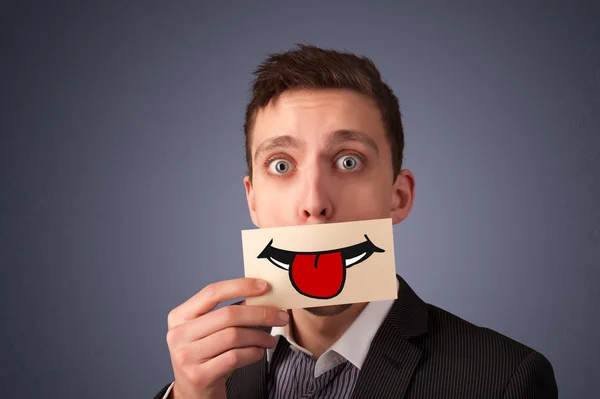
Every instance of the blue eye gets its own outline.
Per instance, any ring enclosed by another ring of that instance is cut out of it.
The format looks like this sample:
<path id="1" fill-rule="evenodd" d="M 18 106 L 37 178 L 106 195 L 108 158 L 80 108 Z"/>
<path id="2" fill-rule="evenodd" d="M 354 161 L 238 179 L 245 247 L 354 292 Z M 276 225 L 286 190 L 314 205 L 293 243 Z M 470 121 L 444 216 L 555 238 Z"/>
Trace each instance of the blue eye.
<path id="1" fill-rule="evenodd" d="M 270 171 L 275 174 L 284 174 L 288 172 L 291 168 L 291 166 L 289 162 L 285 160 L 280 159 L 270 163 L 269 168 Z"/>
<path id="2" fill-rule="evenodd" d="M 352 170 L 356 169 L 359 165 L 360 164 L 360 160 L 355 156 L 347 155 L 348 156 L 343 156 L 338 159 L 336 163 L 337 167 L 341 169 L 348 170 Z"/>

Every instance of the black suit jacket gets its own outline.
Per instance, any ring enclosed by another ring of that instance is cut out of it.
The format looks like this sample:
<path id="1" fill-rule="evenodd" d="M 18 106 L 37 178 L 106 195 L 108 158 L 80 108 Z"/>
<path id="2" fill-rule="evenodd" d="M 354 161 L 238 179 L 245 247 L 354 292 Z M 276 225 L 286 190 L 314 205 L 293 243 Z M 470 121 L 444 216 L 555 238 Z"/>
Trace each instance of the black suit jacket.
<path id="1" fill-rule="evenodd" d="M 374 338 L 360 372 L 352 397 L 354 399 L 402 398 L 406 399 L 421 398 L 531 398 L 550 399 L 559 397 L 553 369 L 547 358 L 540 353 L 516 341 L 489 329 L 476 326 L 440 308 L 423 302 L 401 277 L 397 275 L 399 282 L 398 297 Z M 265 357 L 262 361 L 236 370 L 227 381 L 227 397 L 249 399 L 267 398 L 267 362 Z M 161 399 L 168 385 L 157 394 L 156 399 Z"/>

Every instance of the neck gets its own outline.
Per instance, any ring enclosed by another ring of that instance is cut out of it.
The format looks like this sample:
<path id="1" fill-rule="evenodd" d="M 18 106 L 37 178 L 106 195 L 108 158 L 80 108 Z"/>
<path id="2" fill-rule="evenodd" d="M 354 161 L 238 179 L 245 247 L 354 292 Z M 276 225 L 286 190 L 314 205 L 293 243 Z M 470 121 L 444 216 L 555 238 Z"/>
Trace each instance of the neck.
<path id="1" fill-rule="evenodd" d="M 305 310 L 301 309 L 294 309 L 291 311 L 292 315 L 291 330 L 294 339 L 298 344 L 312 353 L 316 360 L 335 343 L 344 333 L 356 319 L 368 303 L 356 303 L 341 313 L 330 316 L 319 316 L 312 314 Z"/>

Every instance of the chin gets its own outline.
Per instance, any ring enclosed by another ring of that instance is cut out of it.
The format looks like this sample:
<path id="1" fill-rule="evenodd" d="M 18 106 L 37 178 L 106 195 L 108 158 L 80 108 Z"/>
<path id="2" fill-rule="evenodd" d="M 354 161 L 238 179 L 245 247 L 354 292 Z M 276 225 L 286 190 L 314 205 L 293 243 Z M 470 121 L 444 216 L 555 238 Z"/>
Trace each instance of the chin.
<path id="1" fill-rule="evenodd" d="M 314 307 L 304 308 L 304 310 L 313 315 L 318 316 L 332 316 L 337 315 L 342 313 L 348 309 L 353 305 L 351 304 L 345 304 L 341 305 L 334 305 L 328 306 Z"/>

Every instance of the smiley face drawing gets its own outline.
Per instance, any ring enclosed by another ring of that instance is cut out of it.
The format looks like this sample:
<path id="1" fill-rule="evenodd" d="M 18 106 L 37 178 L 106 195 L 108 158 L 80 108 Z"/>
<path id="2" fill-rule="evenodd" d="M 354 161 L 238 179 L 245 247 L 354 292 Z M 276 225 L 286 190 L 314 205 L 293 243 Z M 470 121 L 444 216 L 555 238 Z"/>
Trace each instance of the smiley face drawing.
<path id="1" fill-rule="evenodd" d="M 375 246 L 365 233 L 365 241 L 351 246 L 324 251 L 310 252 L 300 252 L 290 251 L 274 247 L 272 238 L 270 241 L 258 256 L 259 259 L 266 259 L 274 265 L 289 272 L 289 278 L 296 291 L 305 296 L 318 299 L 332 299 L 342 292 L 346 278 L 346 269 L 363 262 L 376 252 L 381 253 L 386 251 Z"/>

